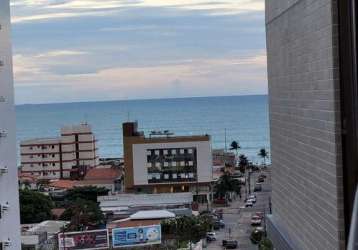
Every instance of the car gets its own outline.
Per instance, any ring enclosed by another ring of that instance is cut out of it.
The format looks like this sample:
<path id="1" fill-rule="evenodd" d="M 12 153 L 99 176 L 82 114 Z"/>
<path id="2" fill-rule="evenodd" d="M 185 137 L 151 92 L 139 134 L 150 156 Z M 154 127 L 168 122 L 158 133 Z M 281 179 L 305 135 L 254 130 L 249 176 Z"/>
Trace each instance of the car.
<path id="1" fill-rule="evenodd" d="M 245 203 L 245 207 L 252 207 L 253 205 L 254 204 L 250 201 L 248 201 Z"/>
<path id="2" fill-rule="evenodd" d="M 264 218 L 264 213 L 262 212 L 256 212 L 255 215 L 258 216 L 262 219 Z"/>
<path id="3" fill-rule="evenodd" d="M 266 178 L 268 177 L 264 174 L 262 174 L 258 176 L 260 177 L 258 178 Z"/>
<path id="4" fill-rule="evenodd" d="M 262 187 L 261 184 L 257 183 L 256 184 L 254 188 L 254 192 L 258 192 L 262 191 Z"/>
<path id="5" fill-rule="evenodd" d="M 251 225 L 253 226 L 257 226 L 261 225 L 262 220 L 259 216 L 255 215 L 253 215 L 251 219 Z"/>
<path id="6" fill-rule="evenodd" d="M 206 237 L 207 241 L 209 242 L 216 241 L 216 233 L 214 232 L 207 232 Z"/>
<path id="7" fill-rule="evenodd" d="M 256 195 L 254 194 L 252 194 L 248 196 L 248 199 L 256 199 Z"/>
<path id="8" fill-rule="evenodd" d="M 222 246 L 226 248 L 227 249 L 236 249 L 238 245 L 238 244 L 237 240 L 223 240 L 222 242 Z"/>
<path id="9" fill-rule="evenodd" d="M 265 180 L 265 178 L 261 177 L 259 177 L 257 182 L 260 183 L 264 182 Z"/>
<path id="10" fill-rule="evenodd" d="M 256 199 L 254 198 L 250 198 L 249 200 L 248 198 L 246 202 L 249 202 L 256 203 Z"/>
<path id="11" fill-rule="evenodd" d="M 214 230 L 219 230 L 221 228 L 220 221 L 219 222 L 218 220 L 214 222 L 213 227 Z"/>
<path id="12" fill-rule="evenodd" d="M 219 223 L 221 228 L 225 228 L 225 224 L 223 220 L 221 220 L 223 219 L 219 220 Z"/>

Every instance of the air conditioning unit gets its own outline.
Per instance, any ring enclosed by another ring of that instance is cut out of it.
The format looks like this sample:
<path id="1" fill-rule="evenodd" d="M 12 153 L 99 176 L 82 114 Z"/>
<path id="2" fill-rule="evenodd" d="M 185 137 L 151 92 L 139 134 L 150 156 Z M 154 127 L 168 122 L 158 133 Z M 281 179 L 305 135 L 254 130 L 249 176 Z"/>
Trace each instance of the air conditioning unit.
<path id="1" fill-rule="evenodd" d="M 4 241 L 3 242 L 2 240 L 1 245 L 3 249 L 7 249 L 6 248 L 11 246 L 11 240 L 9 239 Z"/>
<path id="2" fill-rule="evenodd" d="M 6 137 L 7 135 L 7 131 L 3 129 L 0 129 L 0 139 L 2 137 Z"/>
<path id="3" fill-rule="evenodd" d="M 5 212 L 8 211 L 10 207 L 8 203 L 0 205 L 1 211 L 1 212 Z"/>
<path id="4" fill-rule="evenodd" d="M 0 175 L 8 173 L 8 167 L 6 166 L 1 166 L 0 164 Z"/>

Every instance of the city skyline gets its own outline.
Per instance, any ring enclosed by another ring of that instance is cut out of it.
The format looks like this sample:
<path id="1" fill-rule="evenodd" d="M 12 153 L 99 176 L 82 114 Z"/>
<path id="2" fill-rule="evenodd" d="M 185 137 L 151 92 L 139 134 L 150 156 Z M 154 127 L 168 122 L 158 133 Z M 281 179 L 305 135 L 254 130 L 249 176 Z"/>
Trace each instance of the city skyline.
<path id="1" fill-rule="evenodd" d="M 136 1 L 107 0 L 98 2 L 93 0 L 83 1 L 75 0 L 55 1 L 35 0 L 21 1 L 15 0 L 11 2 L 12 16 L 14 67 L 16 104 L 44 103 L 163 98 L 202 96 L 215 96 L 267 94 L 266 63 L 264 20 L 264 0 L 223 1 L 186 0 L 174 1 L 148 0 Z"/>

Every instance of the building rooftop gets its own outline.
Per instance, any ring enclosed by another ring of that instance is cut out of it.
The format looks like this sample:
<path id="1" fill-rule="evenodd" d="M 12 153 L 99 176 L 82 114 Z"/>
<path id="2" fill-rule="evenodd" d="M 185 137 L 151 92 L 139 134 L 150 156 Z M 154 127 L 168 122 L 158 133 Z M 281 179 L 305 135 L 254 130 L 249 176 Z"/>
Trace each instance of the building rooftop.
<path id="1" fill-rule="evenodd" d="M 21 144 L 22 146 L 38 144 L 40 145 L 43 144 L 57 144 L 61 141 L 60 138 L 56 137 L 51 137 L 53 138 L 35 138 L 22 141 L 21 140 Z"/>
<path id="2" fill-rule="evenodd" d="M 59 221 L 47 220 L 49 221 L 44 221 L 38 224 L 34 224 L 29 230 L 28 228 L 28 232 L 34 232 L 32 233 L 41 232 L 46 232 L 51 235 L 52 235 L 56 234 L 62 230 L 62 228 L 68 224 L 70 223 L 67 221 Z"/>
<path id="3" fill-rule="evenodd" d="M 193 201 L 193 194 L 190 192 L 186 192 L 184 193 L 172 193 L 150 194 L 121 194 L 106 196 L 102 196 L 98 197 L 98 201 L 102 204 L 100 204 L 101 208 L 106 207 L 128 207 L 151 206 L 172 205 L 191 204 Z"/>
<path id="4" fill-rule="evenodd" d="M 121 169 L 117 168 L 94 168 L 89 170 L 84 178 L 85 181 L 104 180 L 109 180 L 113 182 L 114 180 L 119 178 L 122 176 L 122 172 Z"/>
<path id="5" fill-rule="evenodd" d="M 140 211 L 133 214 L 129 217 L 132 220 L 138 220 L 153 219 L 157 219 L 174 218 L 175 216 L 175 214 L 166 210 L 143 210 L 145 211 Z"/>

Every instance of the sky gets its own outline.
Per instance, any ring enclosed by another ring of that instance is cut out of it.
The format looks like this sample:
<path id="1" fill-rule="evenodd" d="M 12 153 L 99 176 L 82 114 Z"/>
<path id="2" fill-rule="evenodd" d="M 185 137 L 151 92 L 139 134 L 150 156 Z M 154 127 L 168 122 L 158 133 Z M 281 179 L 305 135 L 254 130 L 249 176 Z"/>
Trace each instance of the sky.
<path id="1" fill-rule="evenodd" d="M 13 56 L 16 104 L 88 101 L 189 97 L 196 96 L 215 96 L 261 94 L 267 94 L 267 83 L 264 14 L 264 0 L 81 0 L 11 0 Z"/>

